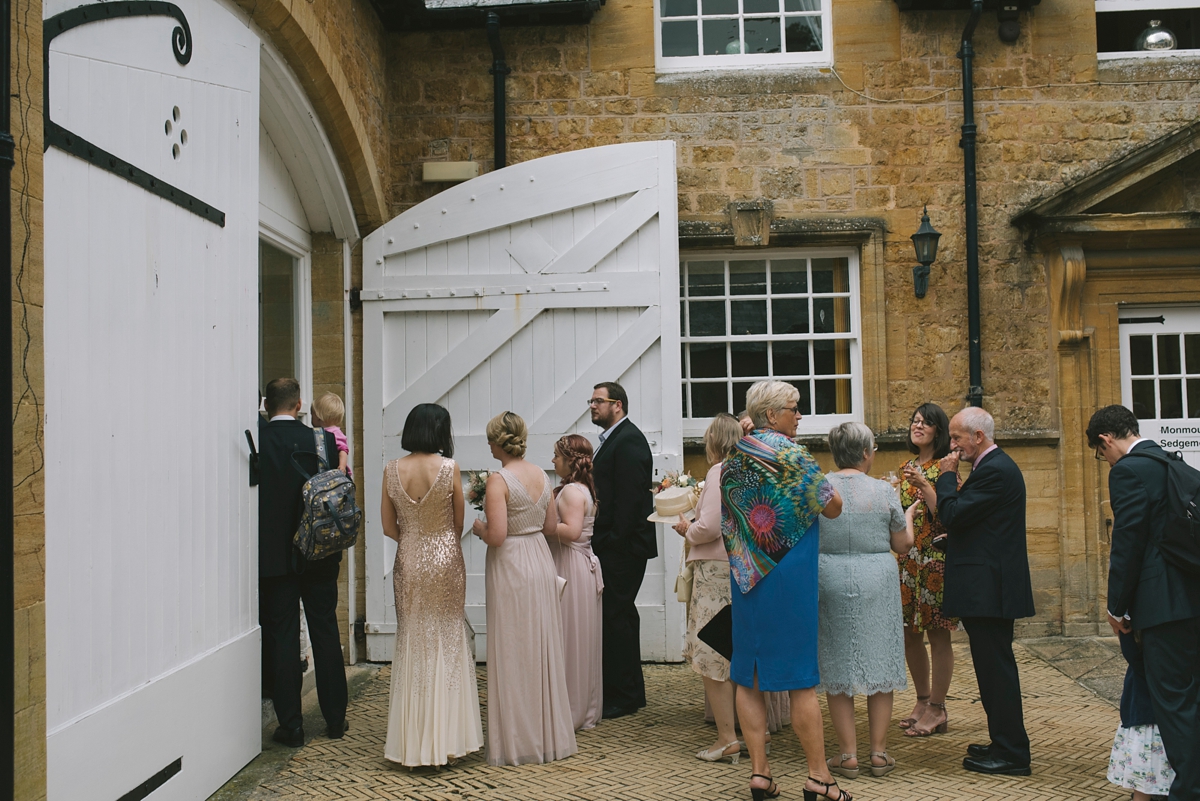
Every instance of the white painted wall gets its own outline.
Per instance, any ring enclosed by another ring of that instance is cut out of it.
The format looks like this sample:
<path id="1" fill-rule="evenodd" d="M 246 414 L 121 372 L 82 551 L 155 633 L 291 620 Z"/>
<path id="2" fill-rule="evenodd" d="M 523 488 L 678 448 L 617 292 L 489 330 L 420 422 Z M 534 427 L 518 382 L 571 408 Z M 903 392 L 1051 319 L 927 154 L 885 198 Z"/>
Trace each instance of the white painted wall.
<path id="1" fill-rule="evenodd" d="M 194 35 L 194 56 L 187 66 L 176 64 L 169 45 L 174 19 L 158 17 L 111 20 L 81 27 L 54 39 L 50 59 L 50 102 L 54 121 L 227 213 L 224 229 L 52 147 L 45 156 L 46 539 L 48 790 L 53 801 L 119 798 L 180 757 L 183 770 L 153 794 L 155 799 L 203 799 L 258 752 L 260 744 L 256 496 L 248 486 L 244 430 L 255 425 L 257 298 L 259 41 L 238 16 L 213 0 L 178 0 Z"/>

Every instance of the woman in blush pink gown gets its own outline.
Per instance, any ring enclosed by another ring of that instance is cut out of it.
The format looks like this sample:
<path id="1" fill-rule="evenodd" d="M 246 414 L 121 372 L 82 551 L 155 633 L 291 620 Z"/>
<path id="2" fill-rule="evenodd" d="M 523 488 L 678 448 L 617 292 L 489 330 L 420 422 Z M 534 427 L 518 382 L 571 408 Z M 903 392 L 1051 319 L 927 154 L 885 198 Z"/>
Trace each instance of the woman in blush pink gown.
<path id="1" fill-rule="evenodd" d="M 596 510 L 595 494 L 592 473 L 592 446 L 586 438 L 578 434 L 569 434 L 557 440 L 553 459 L 554 469 L 561 479 L 561 485 L 555 491 L 556 519 L 548 522 L 544 532 L 559 576 L 567 581 L 561 601 L 564 651 L 568 692 L 574 727 L 577 731 L 592 728 L 600 721 L 603 707 L 602 644 L 602 599 L 603 583 L 601 566 L 590 545 Z"/>

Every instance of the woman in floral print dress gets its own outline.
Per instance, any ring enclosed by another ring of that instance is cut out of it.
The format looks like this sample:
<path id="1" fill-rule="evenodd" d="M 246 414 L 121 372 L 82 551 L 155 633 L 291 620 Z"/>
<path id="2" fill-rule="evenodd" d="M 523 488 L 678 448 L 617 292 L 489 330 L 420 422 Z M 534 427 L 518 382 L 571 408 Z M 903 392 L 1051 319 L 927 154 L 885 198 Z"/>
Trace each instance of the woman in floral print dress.
<path id="1" fill-rule="evenodd" d="M 901 466 L 900 500 L 905 509 L 915 503 L 921 504 L 914 516 L 915 543 L 907 553 L 898 556 L 905 637 L 905 656 L 917 695 L 917 702 L 909 716 L 899 724 L 907 736 L 924 736 L 945 731 L 947 722 L 945 702 L 955 662 L 949 633 L 957 628 L 958 620 L 944 617 L 941 611 L 945 562 L 945 554 L 933 546 L 933 538 L 946 533 L 937 518 L 935 484 L 940 473 L 938 460 L 949 452 L 948 418 L 937 404 L 927 403 L 916 408 L 911 418 L 907 445 L 914 457 Z"/>

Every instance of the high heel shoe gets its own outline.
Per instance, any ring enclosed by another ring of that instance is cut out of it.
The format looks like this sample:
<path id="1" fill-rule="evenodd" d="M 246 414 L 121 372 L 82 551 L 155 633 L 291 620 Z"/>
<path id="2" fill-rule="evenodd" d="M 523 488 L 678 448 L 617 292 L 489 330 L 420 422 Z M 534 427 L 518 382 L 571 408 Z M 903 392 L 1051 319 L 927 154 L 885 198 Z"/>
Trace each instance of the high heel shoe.
<path id="1" fill-rule="evenodd" d="M 766 788 L 750 787 L 753 801 L 762 801 L 769 798 L 777 798 L 780 794 L 779 788 L 770 776 L 755 773 L 751 775 L 751 779 L 758 778 L 766 779 L 771 784 Z"/>
<path id="2" fill-rule="evenodd" d="M 733 764 L 738 764 L 740 756 L 740 748 L 732 753 L 726 753 L 726 749 L 739 744 L 735 741 L 719 747 L 711 749 L 705 749 L 697 752 L 696 758 L 704 761 L 713 762 L 723 761 L 727 759 Z"/>
<path id="3" fill-rule="evenodd" d="M 898 726 L 901 730 L 906 730 L 912 727 L 918 722 L 919 718 L 915 717 L 909 717 L 899 721 Z M 930 696 L 921 696 L 917 695 L 917 702 L 928 704 Z"/>
<path id="4" fill-rule="evenodd" d="M 803 792 L 804 801 L 817 801 L 818 798 L 822 798 L 828 801 L 853 801 L 853 797 L 851 794 L 839 787 L 836 781 L 827 783 L 818 780 L 810 776 L 808 780 L 825 788 L 823 792 L 809 790 L 806 786 Z M 835 797 L 829 795 L 830 789 L 836 787 L 839 789 L 839 795 Z"/>
<path id="5" fill-rule="evenodd" d="M 838 760 L 837 764 L 834 764 L 834 757 L 827 758 L 827 765 L 830 771 L 838 774 L 846 778 L 853 779 L 858 778 L 860 771 L 860 767 L 849 768 L 844 767 L 844 763 L 850 759 L 854 759 L 857 762 L 856 754 L 847 754 L 843 753 Z"/>
<path id="6" fill-rule="evenodd" d="M 948 716 L 945 703 L 938 704 L 930 702 L 928 706 L 934 708 L 940 709 L 944 718 L 932 728 L 920 728 L 915 724 L 905 732 L 905 736 L 916 737 L 926 737 L 935 733 L 939 734 L 946 733 L 948 729 Z"/>
<path id="7" fill-rule="evenodd" d="M 876 752 L 872 751 L 870 755 L 872 759 L 870 763 L 870 771 L 872 776 L 877 777 L 882 777 L 894 770 L 896 764 L 895 759 L 889 756 L 886 751 L 880 752 Z M 874 764 L 873 760 L 876 756 L 883 759 L 885 764 L 881 766 Z"/>

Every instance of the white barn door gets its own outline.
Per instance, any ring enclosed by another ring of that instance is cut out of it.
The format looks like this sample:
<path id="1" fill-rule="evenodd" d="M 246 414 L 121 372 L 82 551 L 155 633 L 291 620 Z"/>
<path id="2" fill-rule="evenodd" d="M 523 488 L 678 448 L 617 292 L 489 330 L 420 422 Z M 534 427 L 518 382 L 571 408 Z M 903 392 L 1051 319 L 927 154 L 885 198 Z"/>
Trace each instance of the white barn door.
<path id="1" fill-rule="evenodd" d="M 531 427 L 528 458 L 550 471 L 553 443 L 566 432 L 581 432 L 598 444 L 586 405 L 595 383 L 617 379 L 629 392 L 632 418 L 645 433 L 655 455 L 656 474 L 682 465 L 675 148 L 669 141 L 608 146 L 560 154 L 505 168 L 452 188 L 398 216 L 364 240 L 364 448 L 367 515 L 367 646 L 369 660 L 391 660 L 395 622 L 391 569 L 395 548 L 383 535 L 378 516 L 383 464 L 402 455 L 400 437 L 406 416 L 417 403 L 438 402 L 452 413 L 458 461 L 464 470 L 498 468 L 487 447 L 483 429 L 492 416 L 509 409 L 523 416 Z M 682 613 L 672 591 L 681 546 L 675 533 L 665 538 L 659 526 L 659 557 L 650 563 L 637 601 L 642 619 L 642 655 L 648 660 L 677 661 L 681 658 Z M 484 561 L 487 546 L 470 534 L 462 541 L 467 565 L 467 616 L 476 634 L 476 659 L 485 659 Z"/>
<path id="2" fill-rule="evenodd" d="M 257 622 L 257 503 L 248 481 L 245 429 L 256 428 L 259 39 L 236 15 L 214 0 L 178 0 L 179 4 L 132 2 L 86 6 L 88 19 L 61 4 L 47 4 L 49 114 L 45 160 L 45 388 L 48 797 L 53 801 L 109 801 L 120 798 L 204 799 L 260 751 L 260 649 Z"/>

